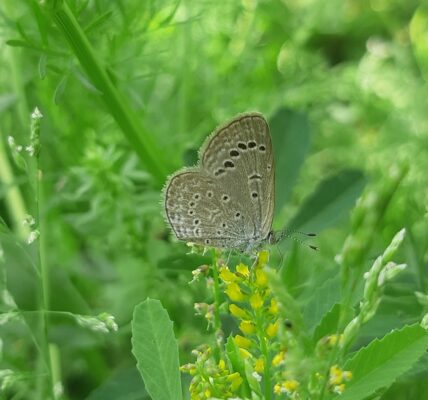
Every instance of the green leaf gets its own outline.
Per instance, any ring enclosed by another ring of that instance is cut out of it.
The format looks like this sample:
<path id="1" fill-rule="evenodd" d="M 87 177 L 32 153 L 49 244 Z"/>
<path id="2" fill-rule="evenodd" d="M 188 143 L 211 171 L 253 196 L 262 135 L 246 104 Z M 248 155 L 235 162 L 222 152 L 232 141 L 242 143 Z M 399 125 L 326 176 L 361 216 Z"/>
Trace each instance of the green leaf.
<path id="1" fill-rule="evenodd" d="M 338 274 L 336 277 L 329 279 L 314 289 L 312 297 L 305 301 L 305 305 L 303 315 L 304 322 L 309 331 L 312 332 L 319 323 L 325 314 L 331 309 L 333 305 L 339 301 L 341 296 L 340 292 L 340 278 Z"/>
<path id="2" fill-rule="evenodd" d="M 238 372 L 242 378 L 246 377 L 245 363 L 240 354 L 238 346 L 236 346 L 235 342 L 232 336 L 229 336 L 225 347 L 228 358 L 231 364 L 232 370 L 234 372 Z M 243 396 L 248 396 L 250 392 L 249 382 L 245 378 L 241 387 L 241 392 Z"/>
<path id="3" fill-rule="evenodd" d="M 428 333 L 418 324 L 413 325 L 407 326 L 400 330 L 393 331 L 380 340 L 376 339 L 370 343 L 367 347 L 363 348 L 345 364 L 343 368 L 352 372 L 353 376 L 352 380 L 348 383 L 345 392 L 340 396 L 334 397 L 343 400 L 356 400 L 363 399 L 372 394 L 379 389 L 390 386 L 399 376 L 405 372 L 424 354 L 428 347 Z"/>
<path id="4" fill-rule="evenodd" d="M 343 312 L 346 320 L 350 320 L 353 316 L 354 312 L 353 308 L 342 305 L 343 304 L 335 303 L 331 308 L 323 317 L 317 326 L 315 327 L 312 339 L 313 343 L 317 343 L 321 338 L 328 335 L 333 334 L 337 331 L 340 319 L 340 315 L 341 311 Z"/>
<path id="5" fill-rule="evenodd" d="M 276 203 L 276 211 L 279 212 L 284 205 L 289 199 L 299 174 L 302 165 L 309 149 L 311 132 L 308 119 L 306 114 L 297 112 L 286 108 L 283 108 L 278 110 L 270 120 L 269 124 L 271 132 L 276 165 L 275 199 Z"/>
<path id="6" fill-rule="evenodd" d="M 425 80 L 428 80 L 428 44 L 427 40 L 428 30 L 428 9 L 427 5 L 423 5 L 418 8 L 414 14 L 410 24 L 410 36 L 414 54 L 418 65 Z"/>
<path id="7" fill-rule="evenodd" d="M 333 225 L 336 221 L 353 207 L 357 199 L 360 195 L 365 185 L 365 179 L 363 173 L 357 170 L 343 170 L 335 175 L 323 180 L 306 200 L 288 226 L 292 230 L 304 230 L 319 231 Z"/>
<path id="8" fill-rule="evenodd" d="M 137 367 L 141 374 L 145 383 L 146 389 L 153 400 L 182 400 L 182 394 L 179 367 L 178 348 L 173 329 L 173 325 L 166 311 L 158 300 L 148 299 L 135 307 L 132 324 L 132 351 L 137 361 Z"/>
<path id="9" fill-rule="evenodd" d="M 88 396 L 85 400 L 148 400 L 150 399 L 144 387 L 144 385 L 138 372 L 135 368 L 136 367 L 123 370 L 120 370 L 113 374 L 113 376 L 105 382 Z"/>

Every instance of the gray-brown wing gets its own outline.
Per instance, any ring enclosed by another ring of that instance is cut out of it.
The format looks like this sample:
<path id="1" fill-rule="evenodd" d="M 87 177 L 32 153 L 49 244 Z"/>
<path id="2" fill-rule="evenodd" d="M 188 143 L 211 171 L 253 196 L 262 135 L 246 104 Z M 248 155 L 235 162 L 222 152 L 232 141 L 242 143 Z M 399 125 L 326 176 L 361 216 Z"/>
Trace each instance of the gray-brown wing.
<path id="1" fill-rule="evenodd" d="M 264 117 L 258 113 L 250 113 L 236 117 L 216 130 L 207 140 L 201 151 L 201 161 L 202 167 L 206 174 L 219 182 L 220 187 L 225 188 L 232 199 L 236 199 L 239 205 L 239 209 L 245 220 L 244 226 L 245 236 L 259 240 L 265 239 L 271 229 L 274 210 L 274 158 L 268 124 Z"/>
<path id="2" fill-rule="evenodd" d="M 166 218 L 178 239 L 208 246 L 231 248 L 240 247 L 249 240 L 245 234 L 243 220 L 239 212 L 239 204 L 222 186 L 218 180 L 205 174 L 202 170 L 194 168 L 179 171 L 173 175 L 167 184 L 164 194 L 164 201 Z"/>

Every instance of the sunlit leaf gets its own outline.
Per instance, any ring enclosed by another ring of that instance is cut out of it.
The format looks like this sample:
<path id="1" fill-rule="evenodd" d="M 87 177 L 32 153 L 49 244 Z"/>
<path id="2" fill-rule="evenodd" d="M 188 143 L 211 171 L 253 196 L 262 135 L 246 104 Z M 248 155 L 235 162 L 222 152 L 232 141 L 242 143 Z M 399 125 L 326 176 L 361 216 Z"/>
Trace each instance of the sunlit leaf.
<path id="1" fill-rule="evenodd" d="M 418 324 L 414 324 L 397 331 L 393 331 L 381 339 L 376 339 L 366 347 L 360 350 L 344 365 L 344 369 L 352 372 L 353 376 L 352 380 L 348 383 L 345 392 L 340 396 L 335 397 L 344 400 L 359 400 L 365 398 L 377 390 L 390 385 L 398 377 L 409 369 L 426 351 L 428 347 L 428 333 Z"/>
<path id="2" fill-rule="evenodd" d="M 360 195 L 365 185 L 365 179 L 363 173 L 357 170 L 344 170 L 322 181 L 305 201 L 297 213 L 288 226 L 290 229 L 314 231 L 318 232 L 333 225 L 337 220 L 348 212 L 354 206 L 357 199 Z"/>
<path id="3" fill-rule="evenodd" d="M 135 307 L 132 325 L 132 351 L 137 361 L 137 367 L 143 378 L 147 391 L 153 400 L 181 400 L 182 396 L 177 342 L 174 335 L 173 329 L 173 325 L 166 311 L 158 300 L 148 299 Z"/>

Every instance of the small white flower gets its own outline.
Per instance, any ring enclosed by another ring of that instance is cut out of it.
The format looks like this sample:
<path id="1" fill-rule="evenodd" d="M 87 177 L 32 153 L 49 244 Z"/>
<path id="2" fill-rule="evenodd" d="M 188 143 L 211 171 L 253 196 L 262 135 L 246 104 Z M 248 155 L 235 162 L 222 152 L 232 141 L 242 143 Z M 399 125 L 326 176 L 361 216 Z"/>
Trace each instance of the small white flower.
<path id="1" fill-rule="evenodd" d="M 254 371 L 252 374 L 253 377 L 259 382 L 261 382 L 262 378 L 262 376 L 256 372 Z"/>
<path id="2" fill-rule="evenodd" d="M 26 215 L 24 218 L 24 220 L 22 222 L 23 225 L 32 226 L 36 225 L 35 224 L 35 220 L 34 217 L 30 215 Z"/>
<path id="3" fill-rule="evenodd" d="M 33 145 L 29 145 L 25 147 L 25 151 L 29 153 L 30 156 L 34 156 L 35 152 L 35 149 Z"/>
<path id="4" fill-rule="evenodd" d="M 31 118 L 36 119 L 41 119 L 43 116 L 39 109 L 37 108 L 39 107 L 36 107 L 31 115 Z"/>
<path id="5" fill-rule="evenodd" d="M 15 145 L 15 140 L 13 136 L 8 136 L 7 141 L 8 141 L 8 145 L 11 147 L 14 147 Z"/>
<path id="6" fill-rule="evenodd" d="M 40 234 L 41 233 L 37 230 L 33 230 L 35 231 L 31 231 L 27 239 L 27 244 L 31 244 L 39 238 Z"/>

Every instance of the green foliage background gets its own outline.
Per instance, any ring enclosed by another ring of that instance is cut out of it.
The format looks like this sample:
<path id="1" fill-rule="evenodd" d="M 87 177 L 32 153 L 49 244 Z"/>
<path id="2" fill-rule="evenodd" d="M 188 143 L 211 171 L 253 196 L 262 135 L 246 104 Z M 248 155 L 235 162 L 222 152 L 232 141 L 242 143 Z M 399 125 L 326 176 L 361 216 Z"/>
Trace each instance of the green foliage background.
<path id="1" fill-rule="evenodd" d="M 189 285 L 191 270 L 204 262 L 203 258 L 185 257 L 186 245 L 174 241 L 162 217 L 160 191 L 168 175 L 180 167 L 196 163 L 198 147 L 214 128 L 236 114 L 257 109 L 271 120 L 278 170 L 276 227 L 288 226 L 318 231 L 319 252 L 314 254 L 304 246 L 285 245 L 285 262 L 290 288 L 302 303 L 309 302 L 313 291 L 332 291 L 322 283 L 338 274 L 339 266 L 334 260 L 356 223 L 351 223 L 350 210 L 362 190 L 372 203 L 370 231 L 356 236 L 355 246 L 363 249 L 355 259 L 363 273 L 401 227 L 407 228 L 407 237 L 397 261 L 408 263 L 408 269 L 388 286 L 377 316 L 364 327 L 358 346 L 401 326 L 419 321 L 428 308 L 414 292 L 427 294 L 428 106 L 428 4 L 422 1 L 374 0 L 336 0 L 148 1 L 2 1 L 0 9 L 0 212 L 5 224 L 0 226 L 4 262 L 0 262 L 1 276 L 0 289 L 8 291 L 25 317 L 0 324 L 0 370 L 11 369 L 20 377 L 3 397 L 19 399 L 44 398 L 36 370 L 40 372 L 39 319 L 34 311 L 40 308 L 40 276 L 35 263 L 40 245 L 41 258 L 48 271 L 49 285 L 43 288 L 51 310 L 94 316 L 104 311 L 115 316 L 119 332 L 105 335 L 82 328 L 64 315 L 49 316 L 49 342 L 54 344 L 58 377 L 63 385 L 63 399 L 144 399 L 144 389 L 131 354 L 130 323 L 134 306 L 149 296 L 161 300 L 174 323 L 182 364 L 190 358 L 190 349 L 205 341 L 206 323 L 193 315 L 193 302 L 206 299 L 203 285 Z M 33 175 L 22 171 L 13 158 L 6 142 L 9 135 L 24 147 L 29 144 L 31 112 L 37 107 L 42 111 L 40 167 L 44 174 L 39 198 L 41 241 L 30 246 L 17 244 L 29 234 L 22 222 L 26 214 L 35 214 Z M 384 399 L 421 399 L 427 391 L 428 366 L 423 360 L 378 398 Z M 2 313 L 9 310 L 3 295 Z"/>

